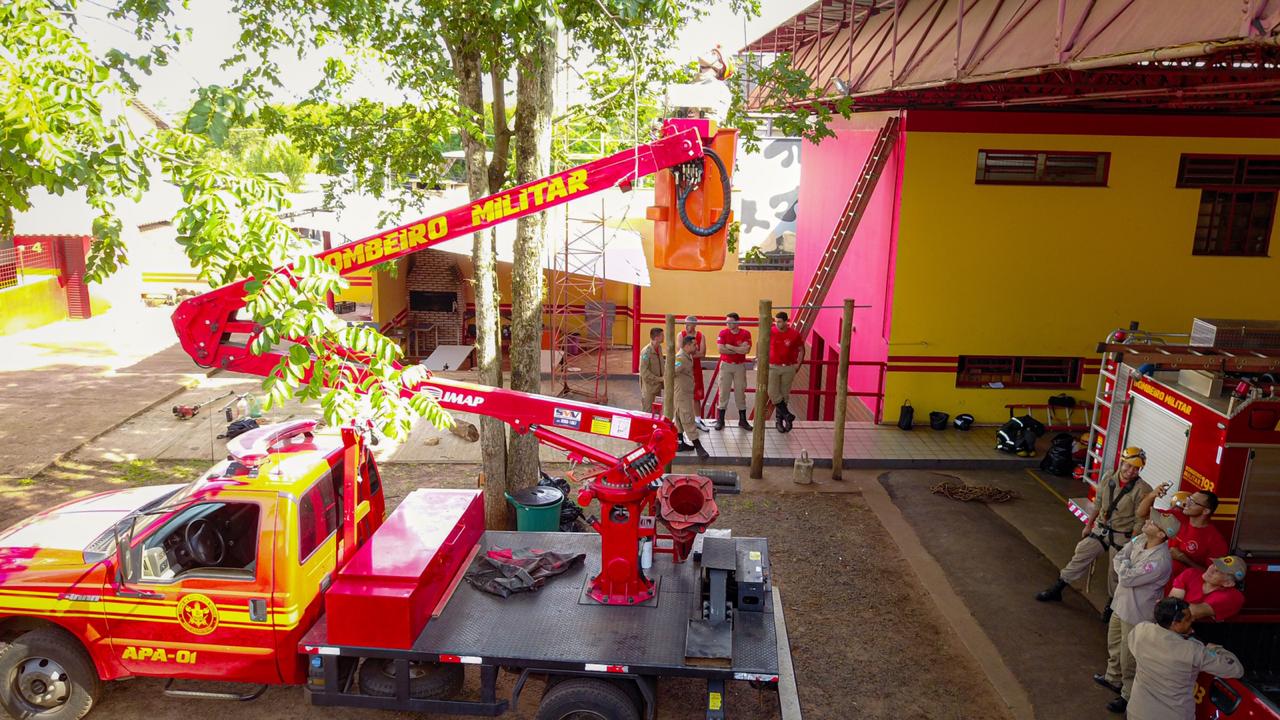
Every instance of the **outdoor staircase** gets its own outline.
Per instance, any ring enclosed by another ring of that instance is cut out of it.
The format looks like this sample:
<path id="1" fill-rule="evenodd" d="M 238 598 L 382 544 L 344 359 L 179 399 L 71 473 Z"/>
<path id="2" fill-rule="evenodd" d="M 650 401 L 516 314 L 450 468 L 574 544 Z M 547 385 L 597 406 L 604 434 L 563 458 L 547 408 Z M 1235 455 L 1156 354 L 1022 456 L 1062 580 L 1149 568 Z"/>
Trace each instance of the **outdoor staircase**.
<path id="1" fill-rule="evenodd" d="M 889 118 L 879 131 L 877 137 L 851 193 L 839 222 L 834 230 L 793 321 L 801 336 L 807 337 L 817 319 L 819 308 L 825 300 L 837 271 L 856 233 L 874 191 L 896 144 L 900 120 L 896 115 Z"/>

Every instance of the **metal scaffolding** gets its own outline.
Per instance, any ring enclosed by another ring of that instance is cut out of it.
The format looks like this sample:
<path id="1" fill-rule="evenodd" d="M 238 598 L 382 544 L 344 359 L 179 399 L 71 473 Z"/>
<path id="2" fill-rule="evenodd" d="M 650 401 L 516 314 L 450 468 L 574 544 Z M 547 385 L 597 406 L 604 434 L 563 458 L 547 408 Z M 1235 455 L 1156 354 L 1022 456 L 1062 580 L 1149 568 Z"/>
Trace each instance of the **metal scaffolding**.
<path id="1" fill-rule="evenodd" d="M 563 214 L 563 245 L 558 249 L 549 281 L 550 355 L 552 386 L 557 395 L 603 404 L 608 402 L 608 356 L 612 346 L 612 336 L 616 305 L 606 298 L 605 264 L 609 233 L 606 224 L 605 203 L 601 198 L 599 214 L 588 217 L 573 217 L 574 205 Z"/>

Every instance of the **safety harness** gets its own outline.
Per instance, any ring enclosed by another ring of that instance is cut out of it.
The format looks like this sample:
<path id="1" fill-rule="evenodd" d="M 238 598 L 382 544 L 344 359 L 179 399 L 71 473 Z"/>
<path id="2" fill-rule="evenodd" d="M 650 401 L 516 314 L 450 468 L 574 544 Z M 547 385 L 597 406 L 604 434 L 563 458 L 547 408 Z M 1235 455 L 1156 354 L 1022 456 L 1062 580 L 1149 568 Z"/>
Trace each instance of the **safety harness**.
<path id="1" fill-rule="evenodd" d="M 1116 530 L 1110 526 L 1109 522 L 1118 504 L 1136 485 L 1141 479 L 1136 477 L 1115 493 L 1104 514 L 1106 522 L 1097 522 L 1094 529 L 1100 529 L 1104 531 L 1101 535 L 1093 533 L 1089 534 L 1102 545 L 1104 551 L 1114 548 L 1119 549 L 1123 547 L 1123 543 L 1116 543 L 1114 538 L 1117 533 L 1125 536 L 1126 541 L 1131 537 L 1131 533 L 1124 532 Z M 1111 488 L 1115 491 L 1115 479 L 1113 475 Z"/>

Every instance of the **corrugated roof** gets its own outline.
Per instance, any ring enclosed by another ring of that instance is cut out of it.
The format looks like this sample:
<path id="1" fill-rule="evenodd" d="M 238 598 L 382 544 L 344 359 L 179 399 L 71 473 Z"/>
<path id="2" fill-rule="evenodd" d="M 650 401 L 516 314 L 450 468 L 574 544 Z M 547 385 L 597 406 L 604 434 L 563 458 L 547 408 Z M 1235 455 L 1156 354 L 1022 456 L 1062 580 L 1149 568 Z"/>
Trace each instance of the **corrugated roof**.
<path id="1" fill-rule="evenodd" d="M 1065 89 L 1069 100 L 1095 94 L 1110 102 L 1125 97 L 1124 90 L 1142 91 L 1126 97 L 1149 101 L 1161 94 L 1275 102 L 1280 81 L 1280 0 L 820 0 L 748 45 L 748 53 L 791 53 L 791 67 L 806 70 L 822 91 L 813 100 L 828 100 L 847 95 L 866 107 L 956 106 L 971 103 L 1061 97 Z M 757 89 L 751 96 L 756 108 L 768 104 L 767 90 Z"/>

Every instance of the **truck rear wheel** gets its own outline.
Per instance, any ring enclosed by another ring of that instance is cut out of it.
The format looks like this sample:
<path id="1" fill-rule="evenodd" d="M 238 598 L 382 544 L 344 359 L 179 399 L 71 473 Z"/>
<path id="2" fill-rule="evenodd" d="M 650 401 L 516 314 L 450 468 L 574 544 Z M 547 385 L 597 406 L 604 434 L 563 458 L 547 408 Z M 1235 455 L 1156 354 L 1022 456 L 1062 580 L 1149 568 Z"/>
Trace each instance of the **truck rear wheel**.
<path id="1" fill-rule="evenodd" d="M 412 699 L 449 699 L 461 691 L 465 677 L 463 665 L 419 662 L 409 662 L 409 694 Z M 396 672 L 397 664 L 394 660 L 365 659 L 359 671 L 359 689 L 363 694 L 384 697 L 396 697 Z"/>
<path id="2" fill-rule="evenodd" d="M 102 683 L 90 658 L 80 643 L 60 629 L 42 628 L 25 633 L 0 651 L 0 705 L 16 720 L 78 720 L 88 713 L 101 695 Z"/>
<path id="3" fill-rule="evenodd" d="M 615 683 L 596 678 L 573 678 L 556 683 L 545 693 L 534 720 L 641 720 L 641 711 L 629 693 Z"/>

